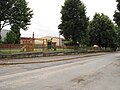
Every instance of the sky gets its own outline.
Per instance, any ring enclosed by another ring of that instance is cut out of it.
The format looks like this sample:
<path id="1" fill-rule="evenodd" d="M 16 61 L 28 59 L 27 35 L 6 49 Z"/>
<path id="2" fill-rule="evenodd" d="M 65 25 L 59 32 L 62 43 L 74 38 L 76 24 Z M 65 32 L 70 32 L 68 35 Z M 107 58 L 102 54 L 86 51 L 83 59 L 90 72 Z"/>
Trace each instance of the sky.
<path id="1" fill-rule="evenodd" d="M 31 20 L 31 24 L 28 29 L 27 31 L 21 30 L 21 37 L 32 37 L 33 31 L 35 36 L 35 37 L 39 38 L 40 37 L 49 36 L 58 37 L 59 35 L 58 25 L 61 23 L 61 15 L 60 10 L 61 12 L 61 6 L 63 6 L 65 1 L 66 0 L 26 0 L 28 3 L 28 7 L 30 7 L 33 11 L 34 14 L 32 19 Z M 93 17 L 95 13 L 95 12 L 100 13 L 104 13 L 104 14 L 109 16 L 111 20 L 113 19 L 113 15 L 115 10 L 116 10 L 116 7 L 117 3 L 115 1 L 117 0 L 81 0 L 84 4 L 86 7 L 87 16 L 91 18 L 90 19 L 91 21 Z"/>

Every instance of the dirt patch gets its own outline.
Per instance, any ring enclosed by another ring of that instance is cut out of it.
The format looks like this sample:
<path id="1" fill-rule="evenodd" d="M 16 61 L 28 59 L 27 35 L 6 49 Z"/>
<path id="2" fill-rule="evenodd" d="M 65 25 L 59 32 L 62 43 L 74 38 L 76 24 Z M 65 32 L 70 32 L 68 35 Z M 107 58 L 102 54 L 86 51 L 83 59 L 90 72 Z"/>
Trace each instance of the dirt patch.
<path id="1" fill-rule="evenodd" d="M 116 63 L 112 66 L 120 67 L 120 61 L 119 63 Z"/>
<path id="2" fill-rule="evenodd" d="M 86 81 L 82 78 L 75 78 L 77 79 L 73 79 L 72 82 L 80 83 L 81 82 Z"/>
<path id="3" fill-rule="evenodd" d="M 94 81 L 94 80 L 98 80 L 101 79 L 103 73 L 99 72 L 89 75 L 84 75 L 71 80 L 72 84 L 73 82 L 75 87 L 75 84 L 78 84 L 83 85 L 83 86 L 88 84 Z"/>

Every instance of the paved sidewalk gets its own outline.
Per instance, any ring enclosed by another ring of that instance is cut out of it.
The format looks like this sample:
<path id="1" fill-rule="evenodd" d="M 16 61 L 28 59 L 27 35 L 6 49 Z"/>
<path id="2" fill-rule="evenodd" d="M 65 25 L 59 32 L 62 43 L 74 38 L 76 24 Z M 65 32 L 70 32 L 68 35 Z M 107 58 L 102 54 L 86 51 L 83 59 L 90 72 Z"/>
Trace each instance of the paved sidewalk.
<path id="1" fill-rule="evenodd" d="M 0 65 L 10 65 L 21 64 L 25 64 L 38 63 L 43 63 L 52 62 L 61 61 L 74 59 L 87 57 L 94 56 L 103 55 L 107 53 L 89 53 L 87 54 L 82 54 L 76 55 L 72 55 L 58 56 L 42 57 L 32 58 L 16 59 L 4 59 L 0 60 Z"/>

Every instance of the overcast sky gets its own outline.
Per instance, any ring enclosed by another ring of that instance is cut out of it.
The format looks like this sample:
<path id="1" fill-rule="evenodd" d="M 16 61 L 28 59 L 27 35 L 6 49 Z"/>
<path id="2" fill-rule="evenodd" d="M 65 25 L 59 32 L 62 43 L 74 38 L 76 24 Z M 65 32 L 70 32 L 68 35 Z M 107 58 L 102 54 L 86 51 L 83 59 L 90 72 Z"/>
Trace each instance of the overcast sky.
<path id="1" fill-rule="evenodd" d="M 35 37 L 50 36 L 59 36 L 58 24 L 59 25 L 61 20 L 61 18 L 60 20 L 61 14 L 60 15 L 61 7 L 63 4 L 64 6 L 64 1 L 66 0 L 27 0 L 28 4 L 28 5 L 33 11 L 34 15 L 31 21 L 31 25 L 29 27 L 27 31 L 25 31 L 21 30 L 21 36 L 24 37 L 31 37 L 33 32 L 35 33 Z M 104 14 L 109 16 L 111 20 L 113 19 L 113 15 L 115 10 L 116 10 L 116 4 L 118 3 L 114 2 L 117 0 L 81 0 L 85 5 L 87 9 L 87 16 L 90 17 L 91 20 L 92 18 L 95 13 L 95 12 L 100 13 L 104 13 Z"/>

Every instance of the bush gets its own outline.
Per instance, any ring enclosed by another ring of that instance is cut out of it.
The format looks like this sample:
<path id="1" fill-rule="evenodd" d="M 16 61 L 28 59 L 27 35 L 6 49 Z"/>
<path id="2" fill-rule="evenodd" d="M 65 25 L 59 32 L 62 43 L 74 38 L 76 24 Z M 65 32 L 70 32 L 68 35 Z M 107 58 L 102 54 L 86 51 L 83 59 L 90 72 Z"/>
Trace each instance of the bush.
<path id="1" fill-rule="evenodd" d="M 15 42 L 17 38 L 16 39 L 16 35 L 13 31 L 9 31 L 11 32 L 8 32 L 4 41 L 6 44 L 15 44 Z"/>

